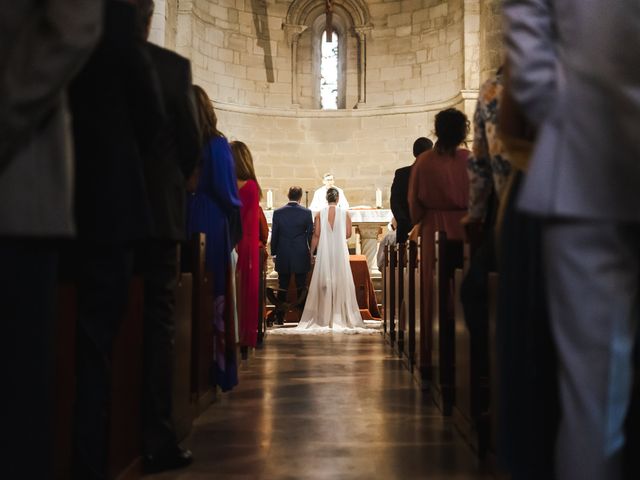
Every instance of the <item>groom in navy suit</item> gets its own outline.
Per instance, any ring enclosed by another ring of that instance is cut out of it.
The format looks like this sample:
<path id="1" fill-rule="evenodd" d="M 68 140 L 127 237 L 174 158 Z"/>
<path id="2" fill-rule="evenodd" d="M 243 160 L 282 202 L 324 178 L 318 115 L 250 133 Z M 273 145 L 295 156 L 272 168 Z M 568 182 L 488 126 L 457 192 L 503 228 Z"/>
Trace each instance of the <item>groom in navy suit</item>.
<path id="1" fill-rule="evenodd" d="M 302 188 L 295 186 L 290 188 L 288 194 L 289 202 L 284 206 L 274 211 L 272 222 L 271 253 L 275 258 L 275 269 L 278 273 L 280 293 L 280 300 L 285 302 L 286 293 L 281 292 L 287 292 L 291 274 L 294 274 L 298 296 L 300 292 L 306 285 L 306 276 L 310 269 L 310 243 L 314 229 L 311 210 L 301 206 Z M 283 319 L 278 319 L 280 324 Z"/>

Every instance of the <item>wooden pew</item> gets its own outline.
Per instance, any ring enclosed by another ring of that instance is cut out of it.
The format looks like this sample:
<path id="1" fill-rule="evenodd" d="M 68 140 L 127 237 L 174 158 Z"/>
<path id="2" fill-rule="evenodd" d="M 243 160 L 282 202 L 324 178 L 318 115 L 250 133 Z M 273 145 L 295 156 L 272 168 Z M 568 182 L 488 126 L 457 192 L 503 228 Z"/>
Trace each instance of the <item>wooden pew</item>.
<path id="1" fill-rule="evenodd" d="M 141 473 L 141 421 L 142 379 L 144 282 L 141 277 L 135 277 L 131 285 L 127 311 L 115 339 L 112 361 L 111 407 L 109 415 L 109 478 L 115 478 L 122 476 L 129 478 L 137 478 Z"/>
<path id="2" fill-rule="evenodd" d="M 408 241 L 405 250 L 405 254 L 407 261 L 404 271 L 404 276 L 403 285 L 404 289 L 403 300 L 403 314 L 406 320 L 406 335 L 405 352 L 409 368 L 418 381 L 422 382 L 420 363 L 420 358 L 421 332 L 420 325 L 422 298 L 421 291 L 421 279 L 420 248 L 418 243 L 414 241 Z"/>
<path id="3" fill-rule="evenodd" d="M 385 263 L 383 272 L 384 308 L 384 315 L 385 335 L 392 347 L 395 347 L 397 327 L 396 325 L 395 288 L 395 266 L 396 262 L 394 250 L 395 246 L 385 246 Z"/>
<path id="4" fill-rule="evenodd" d="M 487 339 L 487 323 L 475 327 L 479 330 L 474 333 L 470 332 L 466 321 L 460 295 L 463 280 L 469 269 L 475 246 L 465 243 L 464 248 L 464 266 L 455 270 L 455 289 L 457 293 L 454 304 L 455 316 L 455 403 L 453 411 L 454 422 L 457 428 L 482 459 L 484 459 L 488 448 L 489 420 L 488 404 L 489 400 L 489 373 L 486 369 L 488 364 L 489 347 Z M 488 318 L 488 309 L 483 315 Z"/>
<path id="5" fill-rule="evenodd" d="M 213 354 L 213 328 L 212 323 L 214 303 L 212 288 L 212 279 L 210 273 L 205 270 L 205 234 L 195 234 L 189 242 L 187 255 L 183 257 L 186 264 L 186 269 L 192 273 L 192 301 L 191 356 L 191 374 L 190 378 L 192 402 L 194 406 L 196 416 L 206 409 L 215 397 L 215 392 L 211 386 L 211 362 Z"/>
<path id="6" fill-rule="evenodd" d="M 266 331 L 266 260 L 267 254 L 265 246 L 261 246 L 259 256 L 260 267 L 259 272 L 259 285 L 258 289 L 259 293 L 258 320 L 258 327 L 257 344 L 260 345 L 263 343 Z"/>
<path id="7" fill-rule="evenodd" d="M 431 362 L 432 360 L 431 390 L 435 401 L 445 416 L 451 416 L 454 400 L 455 371 L 454 367 L 455 357 L 455 321 L 453 315 L 453 299 L 454 273 L 455 269 L 461 267 L 463 262 L 463 251 L 462 240 L 448 240 L 445 232 L 440 231 L 435 233 L 435 266 L 433 270 L 433 309 Z"/>
<path id="8" fill-rule="evenodd" d="M 626 428 L 627 444 L 625 448 L 625 465 L 627 478 L 640 478 L 640 458 L 637 453 L 640 452 L 640 358 L 640 352 L 636 352 L 636 367 L 632 397 L 630 407 L 626 421 Z M 640 349 L 640 342 L 637 337 L 636 349 Z M 637 336 L 640 337 L 640 332 Z"/>
<path id="9" fill-rule="evenodd" d="M 388 246 L 385 246 L 383 251 L 384 253 L 384 260 L 383 267 L 381 272 L 382 276 L 382 310 L 383 332 L 383 336 L 387 339 L 389 326 L 388 323 L 388 282 L 387 284 L 388 276 L 389 250 Z"/>
<path id="10" fill-rule="evenodd" d="M 109 431 L 108 458 L 109 478 L 137 478 L 141 475 L 140 464 L 141 424 L 140 419 L 142 371 L 143 319 L 143 282 L 141 277 L 137 276 L 131 282 L 129 304 L 114 343 L 112 362 L 112 378 L 108 433 Z M 73 447 L 73 407 L 75 400 L 75 393 L 77 298 L 76 288 L 74 282 L 66 281 L 58 286 L 58 314 L 56 338 L 55 399 L 55 478 L 60 480 L 71 478 Z"/>
<path id="11" fill-rule="evenodd" d="M 475 430 L 472 402 L 472 366 L 471 336 L 466 324 L 460 296 L 458 293 L 455 297 L 454 310 L 455 332 L 455 384 L 456 396 L 453 411 L 454 423 L 463 436 L 473 447 L 477 450 L 477 436 Z M 469 244 L 464 244 L 464 252 L 463 267 L 456 269 L 454 273 L 455 291 L 460 293 L 462 282 L 468 270 L 470 262 L 470 251 Z"/>
<path id="12" fill-rule="evenodd" d="M 129 479 L 138 478 L 141 474 L 140 463 L 141 429 L 144 305 L 144 284 L 142 276 L 136 275 L 130 285 L 129 302 L 126 312 L 114 341 L 112 368 L 111 398 L 108 430 L 109 434 L 108 457 L 109 478 Z M 210 317 L 206 317 L 202 311 L 206 305 L 211 312 L 214 303 L 205 301 L 203 293 L 210 292 L 208 285 L 208 276 L 204 274 L 204 236 L 200 236 L 193 241 L 194 270 L 198 275 L 199 289 L 194 292 L 192 272 L 175 272 L 178 276 L 174 317 L 176 326 L 172 396 L 174 421 L 178 438 L 182 439 L 189 433 L 192 422 L 198 410 L 194 404 L 203 395 L 193 396 L 192 379 L 186 372 L 196 371 L 194 359 L 206 358 L 206 368 L 202 390 L 210 393 L 208 371 L 211 352 L 192 351 L 192 345 L 200 339 L 193 329 L 203 325 L 211 327 Z M 55 400 L 55 479 L 66 479 L 71 478 L 73 413 L 73 405 L 75 397 L 75 342 L 77 315 L 77 298 L 75 285 L 71 276 L 59 285 L 58 302 L 58 324 L 56 341 Z M 202 325 L 196 324 L 194 320 L 202 320 Z"/>
<path id="13" fill-rule="evenodd" d="M 140 477 L 141 414 L 142 356 L 144 340 L 143 336 L 144 314 L 144 283 L 142 277 L 135 277 L 132 283 L 128 310 L 114 343 L 112 387 L 112 404 L 110 422 L 109 468 L 111 477 L 123 479 Z M 192 399 L 190 377 L 186 373 L 191 371 L 192 351 L 192 309 L 193 303 L 192 274 L 188 272 L 180 272 L 179 267 L 175 273 L 178 277 L 175 291 L 176 301 L 174 312 L 175 333 L 174 358 L 172 377 L 172 415 L 177 437 L 179 441 L 185 438 L 190 432 L 196 413 Z"/>
<path id="14" fill-rule="evenodd" d="M 77 299 L 75 287 L 71 284 L 66 282 L 60 284 L 58 288 L 58 312 L 55 333 L 54 413 L 54 433 L 55 437 L 54 454 L 54 474 L 56 480 L 67 480 L 70 476 L 73 446 L 73 407 L 75 399 L 75 368 L 76 363 L 75 352 L 77 313 L 76 305 Z"/>
<path id="15" fill-rule="evenodd" d="M 496 328 L 499 275 L 496 273 L 489 273 L 488 285 L 489 293 L 488 339 L 489 345 L 489 407 L 488 418 L 489 428 L 487 452 L 491 464 L 497 469 L 497 464 L 496 455 L 497 449 L 498 413 L 500 408 L 498 400 L 499 398 L 499 383 L 497 353 Z"/>
<path id="16" fill-rule="evenodd" d="M 192 346 L 193 338 L 193 276 L 191 272 L 179 272 L 176 290 L 176 302 L 174 314 L 176 330 L 175 334 L 173 380 L 172 413 L 177 437 L 179 441 L 185 438 L 190 432 L 196 413 L 192 397 L 192 390 L 190 374 L 192 367 L 191 363 L 193 358 Z"/>
<path id="17" fill-rule="evenodd" d="M 406 243 L 400 243 L 392 246 L 392 254 L 395 258 L 394 287 L 395 292 L 394 305 L 395 309 L 394 316 L 396 320 L 397 329 L 396 333 L 397 343 L 397 351 L 398 355 L 403 356 L 405 349 L 405 340 L 407 335 L 406 328 L 406 316 L 403 311 L 404 307 L 404 284 L 407 259 L 406 247 Z"/>

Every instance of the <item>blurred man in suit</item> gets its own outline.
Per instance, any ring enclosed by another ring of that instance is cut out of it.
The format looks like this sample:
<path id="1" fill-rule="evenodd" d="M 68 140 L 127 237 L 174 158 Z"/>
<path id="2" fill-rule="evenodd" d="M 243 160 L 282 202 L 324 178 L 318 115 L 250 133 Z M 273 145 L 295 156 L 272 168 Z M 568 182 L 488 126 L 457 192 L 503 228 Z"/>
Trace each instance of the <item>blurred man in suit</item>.
<path id="1" fill-rule="evenodd" d="M 8 441 L 0 456 L 6 478 L 53 478 L 53 451 L 52 424 L 55 301 L 59 250 L 58 240 L 72 235 L 75 229 L 72 214 L 73 156 L 70 147 L 69 118 L 65 91 L 69 82 L 89 56 L 100 35 L 102 2 L 98 0 L 24 0 L 20 2 L 0 0 L 0 157 L 0 307 L 3 329 L 2 367 L 3 389 L 3 429 Z"/>
<path id="2" fill-rule="evenodd" d="M 93 55 L 72 84 L 70 90 L 77 164 L 75 209 L 78 223 L 78 240 L 73 249 L 78 288 L 77 367 L 77 396 L 76 400 L 74 478 L 85 480 L 107 478 L 108 417 L 113 341 L 126 309 L 133 268 L 133 254 L 136 243 L 149 237 L 152 224 L 144 176 L 142 153 L 150 150 L 164 122 L 164 111 L 157 81 L 144 44 L 140 38 L 137 8 L 129 1 L 105 0 L 104 34 Z"/>
<path id="3" fill-rule="evenodd" d="M 185 217 L 186 179 L 192 175 L 200 154 L 200 136 L 196 116 L 192 85 L 190 61 L 175 53 L 148 42 L 146 45 L 159 80 L 167 116 L 159 135 L 144 159 L 145 183 L 150 204 L 153 223 L 151 239 L 139 251 L 144 277 L 145 303 L 144 308 L 143 435 L 144 467 L 147 472 L 155 472 L 189 465 L 192 453 L 178 446 L 171 415 L 173 349 L 175 330 L 174 308 L 178 266 L 178 242 L 185 239 Z M 140 9 L 142 34 L 146 40 L 149 35 L 154 7 L 153 0 L 137 0 Z"/>
<path id="4" fill-rule="evenodd" d="M 299 186 L 290 187 L 288 194 L 289 202 L 284 206 L 274 211 L 272 222 L 271 253 L 275 258 L 275 269 L 278 273 L 279 288 L 287 292 L 291 275 L 295 275 L 295 281 L 299 299 L 302 290 L 306 285 L 306 276 L 310 269 L 311 253 L 309 247 L 314 228 L 311 210 L 301 206 L 302 190 Z M 285 301 L 286 293 L 281 293 L 280 300 Z M 282 323 L 283 319 L 279 317 L 278 322 Z"/>
<path id="5" fill-rule="evenodd" d="M 640 69 L 637 61 L 640 42 L 640 9 L 637 0 L 508 0 L 504 3 L 510 90 L 538 134 L 519 202 L 519 208 L 544 218 L 543 242 L 552 332 L 558 355 L 561 420 L 556 446 L 556 473 L 559 480 L 618 480 L 623 478 L 621 457 L 626 440 L 623 425 L 629 408 L 634 369 L 632 354 L 638 326 L 640 275 L 640 144 L 637 139 L 640 122 Z"/>
<path id="6" fill-rule="evenodd" d="M 396 238 L 397 243 L 403 243 L 407 241 L 408 234 L 413 226 L 410 216 L 408 201 L 408 188 L 412 165 L 409 165 L 396 170 L 391 188 L 390 204 L 393 215 L 397 223 Z M 413 145 L 413 155 L 415 159 L 422 153 L 433 148 L 433 142 L 424 136 L 416 139 Z"/>

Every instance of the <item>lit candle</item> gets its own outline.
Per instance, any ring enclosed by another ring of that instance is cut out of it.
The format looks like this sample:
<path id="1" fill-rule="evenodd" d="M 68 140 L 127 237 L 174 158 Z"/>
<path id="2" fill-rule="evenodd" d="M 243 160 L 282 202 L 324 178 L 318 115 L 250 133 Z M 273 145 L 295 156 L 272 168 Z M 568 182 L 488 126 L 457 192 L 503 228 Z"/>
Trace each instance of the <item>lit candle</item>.
<path id="1" fill-rule="evenodd" d="M 382 193 L 380 189 L 378 189 L 380 188 L 376 189 L 376 204 L 375 202 L 376 208 L 382 208 Z"/>
<path id="2" fill-rule="evenodd" d="M 268 190 L 267 193 L 267 209 L 269 210 L 273 208 L 273 192 L 270 190 Z"/>

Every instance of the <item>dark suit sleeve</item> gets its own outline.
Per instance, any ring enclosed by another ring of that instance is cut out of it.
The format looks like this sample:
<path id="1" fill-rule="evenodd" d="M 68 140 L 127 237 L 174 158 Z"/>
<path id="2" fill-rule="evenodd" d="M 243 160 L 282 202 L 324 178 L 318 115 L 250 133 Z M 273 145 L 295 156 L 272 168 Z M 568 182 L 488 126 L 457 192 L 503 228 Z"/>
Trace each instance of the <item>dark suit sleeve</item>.
<path id="1" fill-rule="evenodd" d="M 191 176 L 198 162 L 200 154 L 200 129 L 197 119 L 195 99 L 192 84 L 191 65 L 187 60 L 184 65 L 184 69 L 180 79 L 180 91 L 175 110 L 177 130 L 177 138 L 181 170 L 186 179 Z"/>
<path id="2" fill-rule="evenodd" d="M 313 216 L 311 212 L 309 212 L 309 214 L 307 218 L 307 242 L 310 247 L 311 243 L 311 240 L 313 236 L 314 229 L 314 225 Z"/>
<path id="3" fill-rule="evenodd" d="M 400 171 L 396 171 L 391 188 L 390 204 L 393 215 L 398 223 L 403 222 L 407 224 L 411 224 L 410 214 L 403 208 L 408 192 L 401 188 L 400 183 L 401 183 L 400 178 L 402 174 Z"/>
<path id="4" fill-rule="evenodd" d="M 274 212 L 272 220 L 271 246 L 271 255 L 273 256 L 277 255 L 277 251 L 279 240 L 280 231 L 279 224 L 279 216 L 277 212 Z"/>
<path id="5" fill-rule="evenodd" d="M 132 80 L 128 84 L 129 88 L 128 92 L 129 102 L 132 107 L 132 115 L 138 140 L 143 151 L 147 151 L 157 139 L 158 134 L 166 119 L 166 111 L 159 80 L 146 46 L 142 41 L 134 40 L 132 46 L 127 52 L 127 63 Z"/>
<path id="6" fill-rule="evenodd" d="M 420 223 L 426 212 L 426 211 L 420 200 L 420 190 L 421 186 L 420 177 L 420 172 L 422 165 L 421 158 L 418 158 L 412 169 L 410 177 L 408 193 L 408 201 L 412 223 L 415 224 Z"/>

